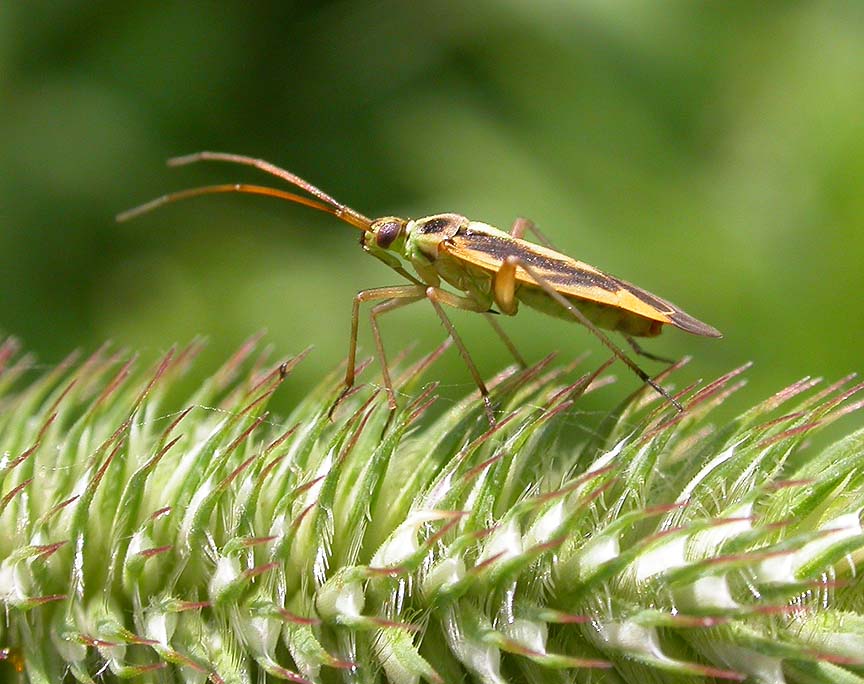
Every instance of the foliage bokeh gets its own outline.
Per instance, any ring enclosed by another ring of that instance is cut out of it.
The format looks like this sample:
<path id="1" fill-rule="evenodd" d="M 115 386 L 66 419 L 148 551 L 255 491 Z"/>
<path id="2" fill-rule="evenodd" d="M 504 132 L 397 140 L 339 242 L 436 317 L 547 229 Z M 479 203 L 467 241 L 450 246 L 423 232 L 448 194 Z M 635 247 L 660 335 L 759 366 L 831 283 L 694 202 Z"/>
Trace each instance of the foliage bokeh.
<path id="1" fill-rule="evenodd" d="M 864 4 L 852 2 L 802 3 L 580 2 L 276 2 L 251 4 L 230 0 L 204 3 L 4 3 L 0 10 L 0 274 L 0 325 L 50 365 L 74 347 L 94 348 L 107 338 L 154 355 L 173 343 L 206 333 L 213 358 L 221 358 L 252 332 L 267 327 L 268 340 L 287 355 L 316 346 L 293 380 L 297 394 L 344 358 L 352 296 L 356 290 L 395 282 L 384 266 L 360 254 L 353 230 L 303 209 L 256 198 L 224 197 L 178 204 L 129 224 L 115 225 L 114 213 L 166 191 L 209 182 L 261 179 L 259 175 L 221 165 L 166 170 L 164 158 L 205 148 L 257 155 L 291 169 L 368 215 L 421 215 L 452 210 L 505 227 L 518 215 L 531 216 L 561 250 L 667 297 L 727 334 L 717 343 L 673 331 L 645 346 L 662 355 L 695 354 L 694 374 L 710 378 L 749 358 L 758 363 L 750 379 L 754 398 L 806 373 L 834 378 L 861 368 L 864 225 L 864 40 Z M 605 356 L 583 330 L 527 311 L 505 325 L 530 360 L 556 349 L 569 356 L 591 347 L 597 360 Z M 385 318 L 383 326 L 390 353 L 413 342 L 430 349 L 444 334 L 428 306 L 416 305 Z M 456 312 L 454 319 L 486 375 L 501 369 L 510 359 L 482 322 Z M 460 395 L 471 381 L 453 351 L 440 364 L 438 375 Z M 637 383 L 625 370 L 617 371 L 630 390 Z M 372 349 L 367 329 L 360 343 Z"/>

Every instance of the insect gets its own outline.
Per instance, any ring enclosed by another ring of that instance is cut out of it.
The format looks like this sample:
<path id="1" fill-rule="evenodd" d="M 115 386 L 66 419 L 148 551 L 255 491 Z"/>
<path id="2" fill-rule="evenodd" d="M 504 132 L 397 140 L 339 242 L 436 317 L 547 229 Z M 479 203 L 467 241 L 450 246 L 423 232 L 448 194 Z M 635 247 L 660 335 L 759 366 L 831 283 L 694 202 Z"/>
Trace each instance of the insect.
<path id="1" fill-rule="evenodd" d="M 603 330 L 621 332 L 636 353 L 659 361 L 668 361 L 644 351 L 633 338 L 657 336 L 665 324 L 704 337 L 721 337 L 721 333 L 658 296 L 554 250 L 528 219 L 516 219 L 509 233 L 455 213 L 443 213 L 412 220 L 393 216 L 371 219 L 341 203 L 303 179 L 264 160 L 229 153 L 201 152 L 168 160 L 170 166 L 181 166 L 201 161 L 221 161 L 253 167 L 281 179 L 310 195 L 300 195 L 280 189 L 250 184 L 227 184 L 198 187 L 167 194 L 116 216 L 122 222 L 179 199 L 218 193 L 243 193 L 274 197 L 326 212 L 363 232 L 359 239 L 363 250 L 380 260 L 406 280 L 406 284 L 362 290 L 354 297 L 346 373 L 342 397 L 354 385 L 358 325 L 361 303 L 374 303 L 370 312 L 371 327 L 390 408 L 395 409 L 397 404 L 378 324 L 378 316 L 418 301 L 429 301 L 457 347 L 480 392 L 490 424 L 496 424 L 486 385 L 465 345 L 445 311 L 445 306 L 483 314 L 519 363 L 525 365 L 515 346 L 496 322 L 493 314 L 515 315 L 521 303 L 549 315 L 578 322 L 586 327 L 643 381 L 681 412 L 681 404 L 631 359 Z M 535 233 L 545 246 L 522 239 L 528 230 Z M 442 288 L 443 281 L 459 293 Z M 413 274 L 404 267 L 410 264 Z"/>

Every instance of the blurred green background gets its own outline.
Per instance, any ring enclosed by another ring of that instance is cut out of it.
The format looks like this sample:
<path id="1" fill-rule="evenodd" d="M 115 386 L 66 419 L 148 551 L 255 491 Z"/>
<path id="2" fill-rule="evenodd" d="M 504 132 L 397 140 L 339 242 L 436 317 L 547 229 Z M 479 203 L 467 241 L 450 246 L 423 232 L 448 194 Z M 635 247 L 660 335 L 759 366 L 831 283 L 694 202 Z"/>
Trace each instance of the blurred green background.
<path id="1" fill-rule="evenodd" d="M 714 376 L 750 359 L 756 362 L 747 391 L 752 402 L 807 373 L 833 379 L 862 367 L 864 268 L 864 2 L 509 1 L 435 2 L 220 2 L 197 3 L 9 2 L 0 4 L 0 328 L 21 338 L 44 364 L 54 363 L 75 347 L 92 350 L 107 338 L 153 358 L 171 344 L 207 334 L 213 364 L 263 327 L 280 356 L 316 347 L 285 390 L 299 396 L 344 358 L 354 291 L 399 281 L 384 266 L 359 251 L 356 231 L 303 208 L 255 197 L 223 196 L 180 203 L 122 226 L 113 222 L 115 213 L 166 191 L 212 182 L 271 179 L 223 163 L 168 170 L 165 158 L 207 148 L 261 156 L 300 174 L 367 215 L 422 215 L 452 210 L 505 228 L 519 214 L 533 218 L 559 249 L 664 296 L 726 333 L 718 342 L 672 330 L 645 345 L 657 354 L 696 356 L 682 379 Z M 568 359 L 589 348 L 597 364 L 606 356 L 584 330 L 526 310 L 503 323 L 530 360 L 556 350 Z M 432 349 L 445 335 L 430 307 L 419 304 L 383 319 L 385 341 L 392 354 L 416 341 L 418 350 Z M 453 318 L 488 377 L 510 362 L 507 353 L 479 317 L 455 311 Z M 456 397 L 470 390 L 471 380 L 452 349 L 431 373 Z M 594 406 L 610 406 L 638 383 L 619 365 L 619 384 L 593 397 Z M 367 353 L 373 347 L 365 318 L 360 341 Z"/>

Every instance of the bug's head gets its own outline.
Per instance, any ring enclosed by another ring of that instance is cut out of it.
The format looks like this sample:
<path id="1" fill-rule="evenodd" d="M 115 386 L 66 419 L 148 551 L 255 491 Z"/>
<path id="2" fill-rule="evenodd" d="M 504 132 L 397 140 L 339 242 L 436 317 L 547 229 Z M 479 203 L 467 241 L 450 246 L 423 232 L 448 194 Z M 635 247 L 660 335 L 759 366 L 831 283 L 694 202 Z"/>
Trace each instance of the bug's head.
<path id="1" fill-rule="evenodd" d="M 398 249 L 397 245 L 404 242 L 405 230 L 407 223 L 405 219 L 390 216 L 380 218 L 372 221 L 368 230 L 361 238 L 363 244 L 367 249 L 378 250 L 385 250 Z"/>

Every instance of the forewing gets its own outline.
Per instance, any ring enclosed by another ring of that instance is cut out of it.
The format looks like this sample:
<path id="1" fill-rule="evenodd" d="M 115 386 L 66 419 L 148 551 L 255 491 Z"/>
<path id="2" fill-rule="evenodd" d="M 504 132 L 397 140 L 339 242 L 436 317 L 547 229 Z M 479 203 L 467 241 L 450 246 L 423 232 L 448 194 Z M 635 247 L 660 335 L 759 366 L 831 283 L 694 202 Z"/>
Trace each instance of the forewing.
<path id="1" fill-rule="evenodd" d="M 446 241 L 444 247 L 450 256 L 488 271 L 493 274 L 498 271 L 505 259 L 512 256 L 527 264 L 536 274 L 544 279 L 563 295 L 612 306 L 661 323 L 673 325 L 692 334 L 719 338 L 719 331 L 691 316 L 673 304 L 630 283 L 603 272 L 590 265 L 539 245 L 511 237 L 494 229 L 488 231 L 469 228 Z M 516 279 L 521 285 L 540 286 L 525 269 L 517 266 Z"/>

